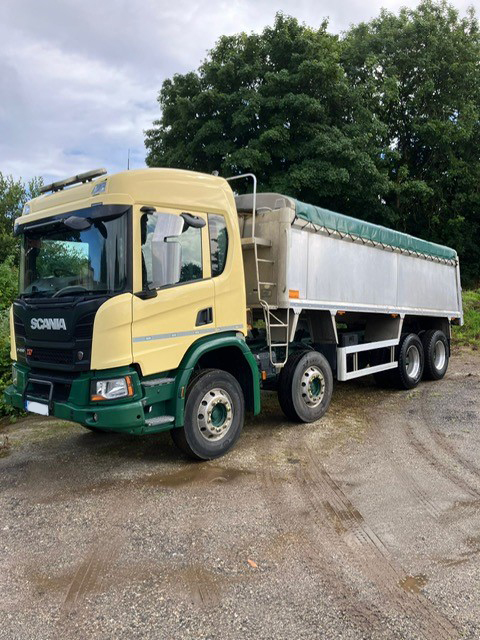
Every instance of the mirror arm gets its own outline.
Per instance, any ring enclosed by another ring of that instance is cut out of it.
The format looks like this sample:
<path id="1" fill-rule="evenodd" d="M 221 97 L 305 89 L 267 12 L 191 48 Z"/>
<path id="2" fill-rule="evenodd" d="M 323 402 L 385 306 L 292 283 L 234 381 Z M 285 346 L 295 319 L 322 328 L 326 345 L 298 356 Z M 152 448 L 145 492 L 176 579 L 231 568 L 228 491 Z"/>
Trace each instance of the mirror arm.
<path id="1" fill-rule="evenodd" d="M 135 296 L 141 299 L 151 299 L 157 297 L 157 289 L 153 288 L 150 288 L 147 284 L 147 288 L 143 289 L 140 291 L 134 293 Z"/>
<path id="2" fill-rule="evenodd" d="M 195 228 L 203 228 L 206 224 L 204 219 L 185 212 L 180 214 L 180 216 L 188 226 Z"/>

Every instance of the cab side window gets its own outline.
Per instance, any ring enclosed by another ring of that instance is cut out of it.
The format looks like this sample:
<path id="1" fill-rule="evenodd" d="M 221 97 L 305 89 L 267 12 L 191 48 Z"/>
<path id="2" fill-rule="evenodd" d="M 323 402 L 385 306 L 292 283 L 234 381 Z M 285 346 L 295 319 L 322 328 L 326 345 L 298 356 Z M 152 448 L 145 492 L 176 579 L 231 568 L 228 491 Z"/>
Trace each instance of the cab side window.
<path id="1" fill-rule="evenodd" d="M 210 243 L 211 269 L 212 277 L 218 276 L 223 272 L 225 267 L 228 249 L 228 234 L 224 217 L 222 215 L 212 214 L 208 214 L 208 224 Z"/>
<path id="2" fill-rule="evenodd" d="M 142 262 L 142 279 L 144 288 L 150 287 L 157 288 L 194 281 L 203 278 L 202 251 L 202 229 L 191 226 L 179 215 L 155 212 L 143 215 L 141 220 Z"/>

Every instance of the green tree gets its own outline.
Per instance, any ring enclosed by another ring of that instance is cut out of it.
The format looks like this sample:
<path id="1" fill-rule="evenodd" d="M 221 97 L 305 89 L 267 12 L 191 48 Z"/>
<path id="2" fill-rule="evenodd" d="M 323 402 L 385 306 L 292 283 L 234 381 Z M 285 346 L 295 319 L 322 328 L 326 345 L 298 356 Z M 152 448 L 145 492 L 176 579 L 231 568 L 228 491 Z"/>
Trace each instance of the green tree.
<path id="1" fill-rule="evenodd" d="M 15 263 L 18 263 L 18 251 L 17 253 L 18 242 L 13 235 L 13 231 L 15 219 L 21 214 L 24 205 L 26 201 L 38 195 L 43 182 L 41 178 L 34 178 L 26 183 L 19 179 L 15 180 L 11 175 L 3 175 L 0 171 L 0 263 L 2 263 L 10 257 L 13 257 Z"/>
<path id="2" fill-rule="evenodd" d="M 463 17 L 448 3 L 425 0 L 414 9 L 403 9 L 396 15 L 384 10 L 375 20 L 352 27 L 343 40 L 342 62 L 352 84 L 368 88 L 369 107 L 387 127 L 387 136 L 382 147 L 389 149 L 384 158 L 391 186 L 384 203 L 390 209 L 396 228 L 453 246 L 459 251 L 464 279 L 467 283 L 478 282 L 480 275 L 480 158 L 480 36 L 478 23 L 472 9 Z"/>
<path id="3" fill-rule="evenodd" d="M 0 171 L 0 416 L 18 413 L 11 407 L 4 404 L 3 397 L 3 391 L 11 382 L 10 338 L 8 309 L 18 290 L 18 270 L 19 244 L 18 239 L 13 236 L 14 219 L 20 215 L 26 201 L 37 196 L 43 181 L 39 178 L 35 178 L 25 184 L 22 180 L 16 180 L 11 176 L 4 176 Z"/>
<path id="4" fill-rule="evenodd" d="M 463 17 L 445 1 L 424 0 L 414 9 L 402 9 L 396 14 L 383 10 L 373 21 L 356 25 L 340 38 L 327 32 L 327 23 L 313 30 L 279 13 L 273 26 L 258 34 L 222 37 L 198 71 L 166 79 L 158 96 L 162 115 L 146 133 L 147 161 L 148 166 L 170 166 L 210 172 L 217 169 L 224 175 L 255 171 L 260 189 L 278 191 L 455 247 L 460 253 L 463 279 L 469 285 L 480 280 L 480 155 L 480 29 L 472 9 Z"/>
<path id="5" fill-rule="evenodd" d="M 13 262 L 13 257 L 9 257 L 5 261 L 0 263 L 0 314 L 4 311 L 8 309 L 12 302 L 18 291 L 18 271 Z"/>
<path id="6" fill-rule="evenodd" d="M 380 198 L 388 191 L 387 171 L 383 169 L 381 146 L 386 136 L 385 128 L 366 105 L 365 87 L 350 83 L 341 65 L 342 44 L 337 36 L 328 33 L 326 21 L 317 29 L 312 29 L 279 12 L 272 27 L 266 27 L 262 33 L 222 37 L 197 72 L 174 76 L 164 82 L 159 95 L 161 117 L 146 134 L 147 162 L 148 166 L 169 166 L 210 172 L 218 169 L 223 176 L 253 171 L 258 177 L 260 189 L 279 191 L 313 202 L 372 219 L 388 213 Z"/>

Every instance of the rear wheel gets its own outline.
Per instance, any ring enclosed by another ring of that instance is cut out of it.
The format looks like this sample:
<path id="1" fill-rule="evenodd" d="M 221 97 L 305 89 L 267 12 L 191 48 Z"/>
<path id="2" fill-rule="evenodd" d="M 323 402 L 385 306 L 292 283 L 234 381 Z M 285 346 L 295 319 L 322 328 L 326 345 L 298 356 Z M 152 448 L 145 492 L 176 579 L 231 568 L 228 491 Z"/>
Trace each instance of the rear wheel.
<path id="1" fill-rule="evenodd" d="M 417 334 L 411 333 L 403 336 L 398 347 L 398 367 L 391 372 L 391 379 L 395 387 L 402 389 L 411 389 L 417 386 L 422 377 L 424 366 L 424 352 L 422 342 Z"/>
<path id="2" fill-rule="evenodd" d="M 333 388 L 333 376 L 329 363 L 323 355 L 315 351 L 306 351 L 293 354 L 289 357 L 280 375 L 278 390 L 279 403 L 286 417 L 295 422 L 313 422 L 321 418 L 327 410 L 331 399 Z"/>
<path id="3" fill-rule="evenodd" d="M 175 428 L 170 433 L 175 445 L 189 457 L 199 460 L 207 460 L 222 456 L 234 445 L 240 435 L 244 421 L 244 399 L 241 387 L 237 380 L 229 373 L 219 369 L 204 369 L 193 376 L 187 388 L 185 405 L 184 424 L 183 428 Z"/>
<path id="4" fill-rule="evenodd" d="M 425 358 L 424 378 L 432 380 L 439 380 L 443 378 L 447 370 L 449 361 L 449 346 L 448 341 L 444 333 L 439 330 L 428 330 L 423 333 L 422 338 L 422 342 L 424 350 Z"/>
<path id="5" fill-rule="evenodd" d="M 394 384 L 393 374 L 394 370 L 390 369 L 384 371 L 380 371 L 373 374 L 373 377 L 377 386 L 387 389 L 392 388 Z M 383 348 L 381 349 L 377 349 L 372 352 L 371 361 L 371 366 L 375 366 L 384 364 L 390 361 L 390 348 Z"/>

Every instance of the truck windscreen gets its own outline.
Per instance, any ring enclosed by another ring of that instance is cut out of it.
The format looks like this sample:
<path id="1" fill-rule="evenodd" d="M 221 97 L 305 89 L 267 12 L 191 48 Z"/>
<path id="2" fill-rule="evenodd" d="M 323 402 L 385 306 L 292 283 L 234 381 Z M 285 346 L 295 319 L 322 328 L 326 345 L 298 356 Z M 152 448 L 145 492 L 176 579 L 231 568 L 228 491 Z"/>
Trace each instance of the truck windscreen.
<path id="1" fill-rule="evenodd" d="M 72 229 L 61 223 L 39 226 L 25 232 L 22 238 L 20 272 L 20 296 L 25 297 L 50 297 L 73 296 L 93 294 L 109 294 L 125 290 L 127 281 L 127 215 L 123 214 L 117 217 L 107 219 L 97 218 L 92 220 L 90 226 L 82 229 Z"/>

